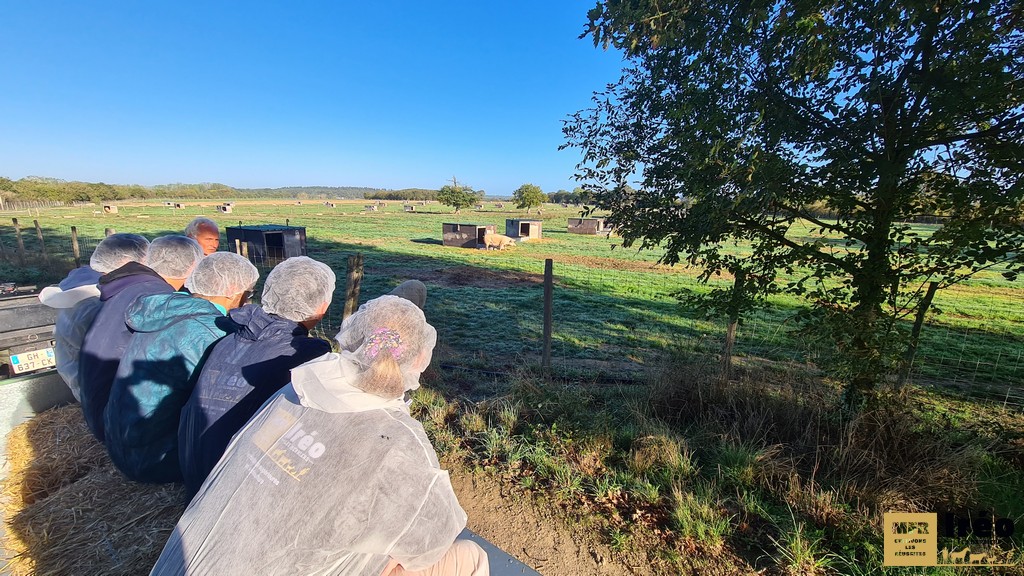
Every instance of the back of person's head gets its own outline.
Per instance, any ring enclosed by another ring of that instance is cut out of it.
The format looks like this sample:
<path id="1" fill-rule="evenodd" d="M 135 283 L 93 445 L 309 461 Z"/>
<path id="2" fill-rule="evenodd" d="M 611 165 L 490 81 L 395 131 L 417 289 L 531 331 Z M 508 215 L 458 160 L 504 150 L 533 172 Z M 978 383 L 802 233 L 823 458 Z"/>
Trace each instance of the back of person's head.
<path id="1" fill-rule="evenodd" d="M 146 261 L 148 266 L 163 277 L 175 279 L 185 279 L 190 275 L 195 267 L 203 257 L 203 251 L 199 245 L 194 239 L 181 235 L 169 235 L 156 238 L 150 243 Z"/>
<path id="2" fill-rule="evenodd" d="M 215 221 L 206 217 L 195 217 L 186 227 L 184 231 L 185 235 L 192 238 L 196 238 L 200 231 L 204 229 L 208 230 L 214 233 L 219 233 L 219 227 Z"/>
<path id="3" fill-rule="evenodd" d="M 90 267 L 101 274 L 106 274 L 130 262 L 144 263 L 150 243 L 147 239 L 137 234 L 123 233 L 117 233 L 106 237 L 97 246 L 90 258 Z"/>
<path id="4" fill-rule="evenodd" d="M 366 303 L 353 315 L 345 319 L 336 338 L 342 351 L 350 353 L 348 356 L 365 369 L 353 380 L 352 385 L 368 393 L 388 399 L 400 398 L 406 391 L 419 387 L 419 376 L 430 363 L 432 351 L 436 343 L 436 331 L 428 324 L 422 311 L 413 302 L 397 296 L 385 295 Z"/>
<path id="5" fill-rule="evenodd" d="M 193 295 L 212 297 L 230 297 L 252 290 L 259 276 L 258 270 L 251 262 L 239 255 L 227 252 L 217 252 L 201 259 L 185 282 L 185 286 Z"/>
<path id="6" fill-rule="evenodd" d="M 332 269 L 325 264 L 304 256 L 287 258 L 275 267 L 269 274 L 264 284 L 261 301 L 262 308 L 267 312 L 295 322 L 300 322 L 317 317 L 322 306 L 331 302 L 336 284 L 336 276 Z"/>
<path id="7" fill-rule="evenodd" d="M 407 280 L 390 291 L 389 294 L 407 299 L 415 304 L 420 310 L 424 309 L 425 303 L 427 296 L 427 289 L 424 283 L 418 280 Z"/>

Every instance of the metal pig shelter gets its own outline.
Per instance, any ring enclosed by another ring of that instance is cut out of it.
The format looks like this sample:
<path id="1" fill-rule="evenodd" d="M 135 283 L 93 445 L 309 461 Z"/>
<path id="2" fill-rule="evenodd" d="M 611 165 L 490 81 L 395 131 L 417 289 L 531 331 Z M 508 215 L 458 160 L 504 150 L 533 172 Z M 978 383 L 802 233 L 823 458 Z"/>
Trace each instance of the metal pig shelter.
<path id="1" fill-rule="evenodd" d="M 492 234 L 496 233 L 496 225 L 490 225 L 466 224 L 450 223 L 443 223 L 443 245 L 468 248 L 477 248 L 483 245 L 484 241 L 484 237 L 489 230 Z"/>
<path id="2" fill-rule="evenodd" d="M 236 239 L 242 242 L 248 243 L 248 252 L 250 260 L 256 263 L 278 262 L 290 257 L 306 255 L 306 233 L 304 227 L 264 224 L 229 227 L 226 230 L 229 248 L 233 250 Z"/>
<path id="3" fill-rule="evenodd" d="M 521 241 L 534 240 L 542 238 L 542 220 L 520 219 L 506 219 L 505 231 L 505 235 Z"/>
<path id="4" fill-rule="evenodd" d="M 592 234 L 594 235 L 610 231 L 603 218 L 568 218 L 568 232 L 579 234 Z"/>

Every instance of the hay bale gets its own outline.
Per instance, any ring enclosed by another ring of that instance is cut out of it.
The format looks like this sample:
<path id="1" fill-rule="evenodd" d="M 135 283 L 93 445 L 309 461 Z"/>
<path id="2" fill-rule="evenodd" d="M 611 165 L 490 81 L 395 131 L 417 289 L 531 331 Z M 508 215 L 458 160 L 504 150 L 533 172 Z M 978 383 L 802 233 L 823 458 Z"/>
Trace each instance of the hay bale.
<path id="1" fill-rule="evenodd" d="M 47 411 L 11 430 L 8 436 L 7 454 L 9 471 L 2 490 L 7 518 L 12 513 L 45 498 L 63 486 L 73 482 L 86 475 L 91 470 L 111 465 L 104 446 L 91 435 L 84 421 L 80 406 L 76 404 Z"/>
<path id="2" fill-rule="evenodd" d="M 184 489 L 179 485 L 147 485 L 128 481 L 113 466 L 104 448 L 88 433 L 78 405 L 48 411 L 11 431 L 9 450 L 11 472 L 3 486 L 7 524 L 3 547 L 13 555 L 6 567 L 13 574 L 145 574 L 151 568 L 184 508 Z"/>

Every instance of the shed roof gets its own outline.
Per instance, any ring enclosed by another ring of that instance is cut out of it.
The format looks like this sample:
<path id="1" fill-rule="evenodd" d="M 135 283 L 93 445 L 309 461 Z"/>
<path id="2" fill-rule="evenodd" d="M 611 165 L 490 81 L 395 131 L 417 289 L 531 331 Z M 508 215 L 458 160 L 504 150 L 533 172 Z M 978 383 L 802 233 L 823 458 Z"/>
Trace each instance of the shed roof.
<path id="1" fill-rule="evenodd" d="M 263 231 L 274 231 L 297 230 L 301 230 L 305 227 L 280 225 L 274 224 L 263 224 L 259 225 L 253 225 L 233 226 L 227 227 L 233 229 Z"/>

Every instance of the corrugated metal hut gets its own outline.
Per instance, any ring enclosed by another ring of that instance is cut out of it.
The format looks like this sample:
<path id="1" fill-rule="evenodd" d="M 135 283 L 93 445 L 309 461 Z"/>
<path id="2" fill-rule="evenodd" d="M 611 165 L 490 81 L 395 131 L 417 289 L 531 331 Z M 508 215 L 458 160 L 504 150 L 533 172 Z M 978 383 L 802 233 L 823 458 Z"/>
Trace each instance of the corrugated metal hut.
<path id="1" fill-rule="evenodd" d="M 182 209 L 186 206 L 182 203 L 174 203 L 173 207 L 176 209 Z"/>
<path id="2" fill-rule="evenodd" d="M 542 221 L 530 219 L 506 219 L 505 231 L 505 235 L 520 241 L 536 240 L 542 238 Z"/>
<path id="3" fill-rule="evenodd" d="M 109 204 L 105 204 L 102 208 L 104 213 L 117 214 L 118 212 L 118 207 L 115 205 Z"/>
<path id="4" fill-rule="evenodd" d="M 414 212 L 415 210 L 415 206 L 413 205 L 404 205 L 402 209 L 406 212 Z"/>
<path id="5" fill-rule="evenodd" d="M 452 223 L 443 223 L 443 245 L 468 248 L 478 248 L 484 245 L 484 237 L 489 230 L 492 234 L 496 232 L 496 225 L 490 225 L 468 224 Z"/>
<path id="6" fill-rule="evenodd" d="M 568 233 L 595 235 L 608 232 L 610 228 L 606 226 L 605 218 L 568 218 Z"/>
<path id="7" fill-rule="evenodd" d="M 248 254 L 251 261 L 258 264 L 275 263 L 290 257 L 306 255 L 306 233 L 304 227 L 267 224 L 229 227 L 226 230 L 229 248 L 233 249 L 236 238 L 241 242 L 248 243 Z"/>
<path id="8" fill-rule="evenodd" d="M 234 210 L 232 206 L 228 204 L 227 204 L 222 205 L 217 207 L 218 211 L 225 213 L 230 213 Z"/>

